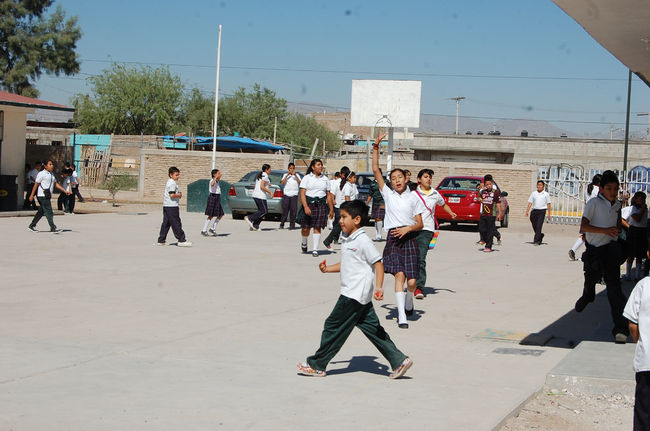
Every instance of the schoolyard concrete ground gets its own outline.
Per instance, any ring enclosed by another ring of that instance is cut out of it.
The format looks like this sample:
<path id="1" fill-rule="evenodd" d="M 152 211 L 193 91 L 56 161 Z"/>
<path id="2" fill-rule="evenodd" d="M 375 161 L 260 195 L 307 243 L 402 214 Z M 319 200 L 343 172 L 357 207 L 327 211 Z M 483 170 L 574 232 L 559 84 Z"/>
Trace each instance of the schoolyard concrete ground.
<path id="1" fill-rule="evenodd" d="M 502 230 L 503 244 L 490 254 L 480 253 L 474 228 L 442 229 L 436 249 L 429 253 L 426 298 L 418 302 L 409 330 L 397 329 L 392 276 L 387 275 L 385 301 L 375 303 L 377 314 L 397 346 L 415 361 L 404 379 L 388 380 L 388 364 L 360 332 L 355 330 L 322 379 L 296 376 L 296 364 L 317 349 L 323 323 L 339 295 L 338 274 L 320 274 L 316 264 L 326 258 L 329 264 L 339 261 L 338 249 L 317 259 L 299 252 L 299 231 L 277 230 L 278 222 L 263 222 L 261 232 L 250 232 L 246 224 L 226 216 L 219 225 L 217 237 L 200 237 L 204 215 L 182 211 L 183 226 L 194 247 L 154 246 L 162 217 L 160 205 L 125 205 L 116 209 L 101 203 L 79 205 L 79 211 L 119 211 L 54 217 L 63 234 L 28 232 L 28 217 L 0 218 L 0 233 L 4 250 L 0 258 L 0 430 L 277 430 L 425 429 L 430 430 L 491 430 L 542 386 L 553 369 L 570 355 L 581 341 L 593 342 L 616 355 L 632 375 L 632 345 L 614 345 L 608 332 L 610 319 L 606 298 L 602 294 L 580 315 L 572 307 L 582 288 L 581 263 L 568 261 L 567 250 L 575 238 L 576 227 L 547 225 L 544 245 L 534 248 L 529 225 L 521 223 Z M 38 228 L 48 228 L 44 219 Z"/>

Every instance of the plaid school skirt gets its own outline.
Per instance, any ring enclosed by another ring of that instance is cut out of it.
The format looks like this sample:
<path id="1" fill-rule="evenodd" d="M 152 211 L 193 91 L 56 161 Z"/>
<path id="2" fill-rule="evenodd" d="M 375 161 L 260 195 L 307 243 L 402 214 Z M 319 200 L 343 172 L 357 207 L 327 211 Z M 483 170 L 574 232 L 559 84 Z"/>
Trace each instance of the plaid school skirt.
<path id="1" fill-rule="evenodd" d="M 384 203 L 380 204 L 377 204 L 373 203 L 372 205 L 371 218 L 376 219 L 382 219 L 382 221 L 385 217 L 385 205 Z"/>
<path id="2" fill-rule="evenodd" d="M 207 202 L 205 213 L 205 215 L 213 217 L 222 217 L 224 214 L 220 199 L 221 195 L 214 193 L 210 193 Z"/>
<path id="3" fill-rule="evenodd" d="M 383 263 L 385 272 L 394 275 L 402 271 L 407 278 L 417 278 L 419 267 L 419 252 L 416 237 L 418 232 L 411 232 L 401 238 L 397 238 L 392 235 L 393 229 L 390 229 L 387 236 L 387 241 L 383 253 Z"/>
<path id="4" fill-rule="evenodd" d="M 327 203 L 322 203 L 315 202 L 308 204 L 311 211 L 311 217 L 303 213 L 301 221 L 301 228 L 319 228 L 321 229 L 325 227 L 327 222 L 327 218 L 329 214 L 329 207 Z"/>

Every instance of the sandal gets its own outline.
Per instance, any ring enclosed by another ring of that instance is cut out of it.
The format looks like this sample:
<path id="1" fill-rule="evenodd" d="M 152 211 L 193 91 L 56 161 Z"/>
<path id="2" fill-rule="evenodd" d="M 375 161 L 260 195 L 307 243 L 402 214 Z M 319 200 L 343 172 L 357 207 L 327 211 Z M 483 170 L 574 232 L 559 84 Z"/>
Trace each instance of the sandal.
<path id="1" fill-rule="evenodd" d="M 402 361 L 402 362 L 398 368 L 394 370 L 393 371 L 389 376 L 390 379 L 396 379 L 402 377 L 406 372 L 413 364 L 413 361 L 408 357 Z"/>
<path id="2" fill-rule="evenodd" d="M 324 377 L 326 376 L 326 372 L 321 370 L 318 370 L 314 369 L 306 363 L 298 363 L 297 366 L 298 370 L 298 374 L 306 376 L 320 377 Z"/>

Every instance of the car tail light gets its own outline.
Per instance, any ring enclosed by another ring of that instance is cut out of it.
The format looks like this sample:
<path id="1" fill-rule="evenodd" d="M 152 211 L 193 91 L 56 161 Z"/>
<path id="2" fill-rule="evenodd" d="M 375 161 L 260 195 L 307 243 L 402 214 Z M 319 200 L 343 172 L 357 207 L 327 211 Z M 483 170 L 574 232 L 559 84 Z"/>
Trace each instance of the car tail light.
<path id="1" fill-rule="evenodd" d="M 229 190 L 229 196 L 236 196 L 235 186 L 231 186 Z"/>
<path id="2" fill-rule="evenodd" d="M 283 197 L 283 193 L 281 189 L 278 189 L 274 192 L 273 197 L 276 198 L 281 198 Z"/>

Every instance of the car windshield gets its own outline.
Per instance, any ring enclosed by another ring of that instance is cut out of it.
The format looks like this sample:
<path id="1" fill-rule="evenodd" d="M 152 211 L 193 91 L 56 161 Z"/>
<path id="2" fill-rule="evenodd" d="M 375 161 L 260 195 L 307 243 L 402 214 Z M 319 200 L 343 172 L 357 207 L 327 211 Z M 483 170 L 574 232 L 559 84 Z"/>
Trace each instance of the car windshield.
<path id="1" fill-rule="evenodd" d="M 358 175 L 357 174 L 356 181 L 357 186 L 369 186 L 372 181 L 374 180 L 374 176 Z"/>
<path id="2" fill-rule="evenodd" d="M 441 183 L 438 188 L 438 190 L 476 190 L 478 185 L 482 182 L 478 179 L 470 178 L 445 178 Z"/>

